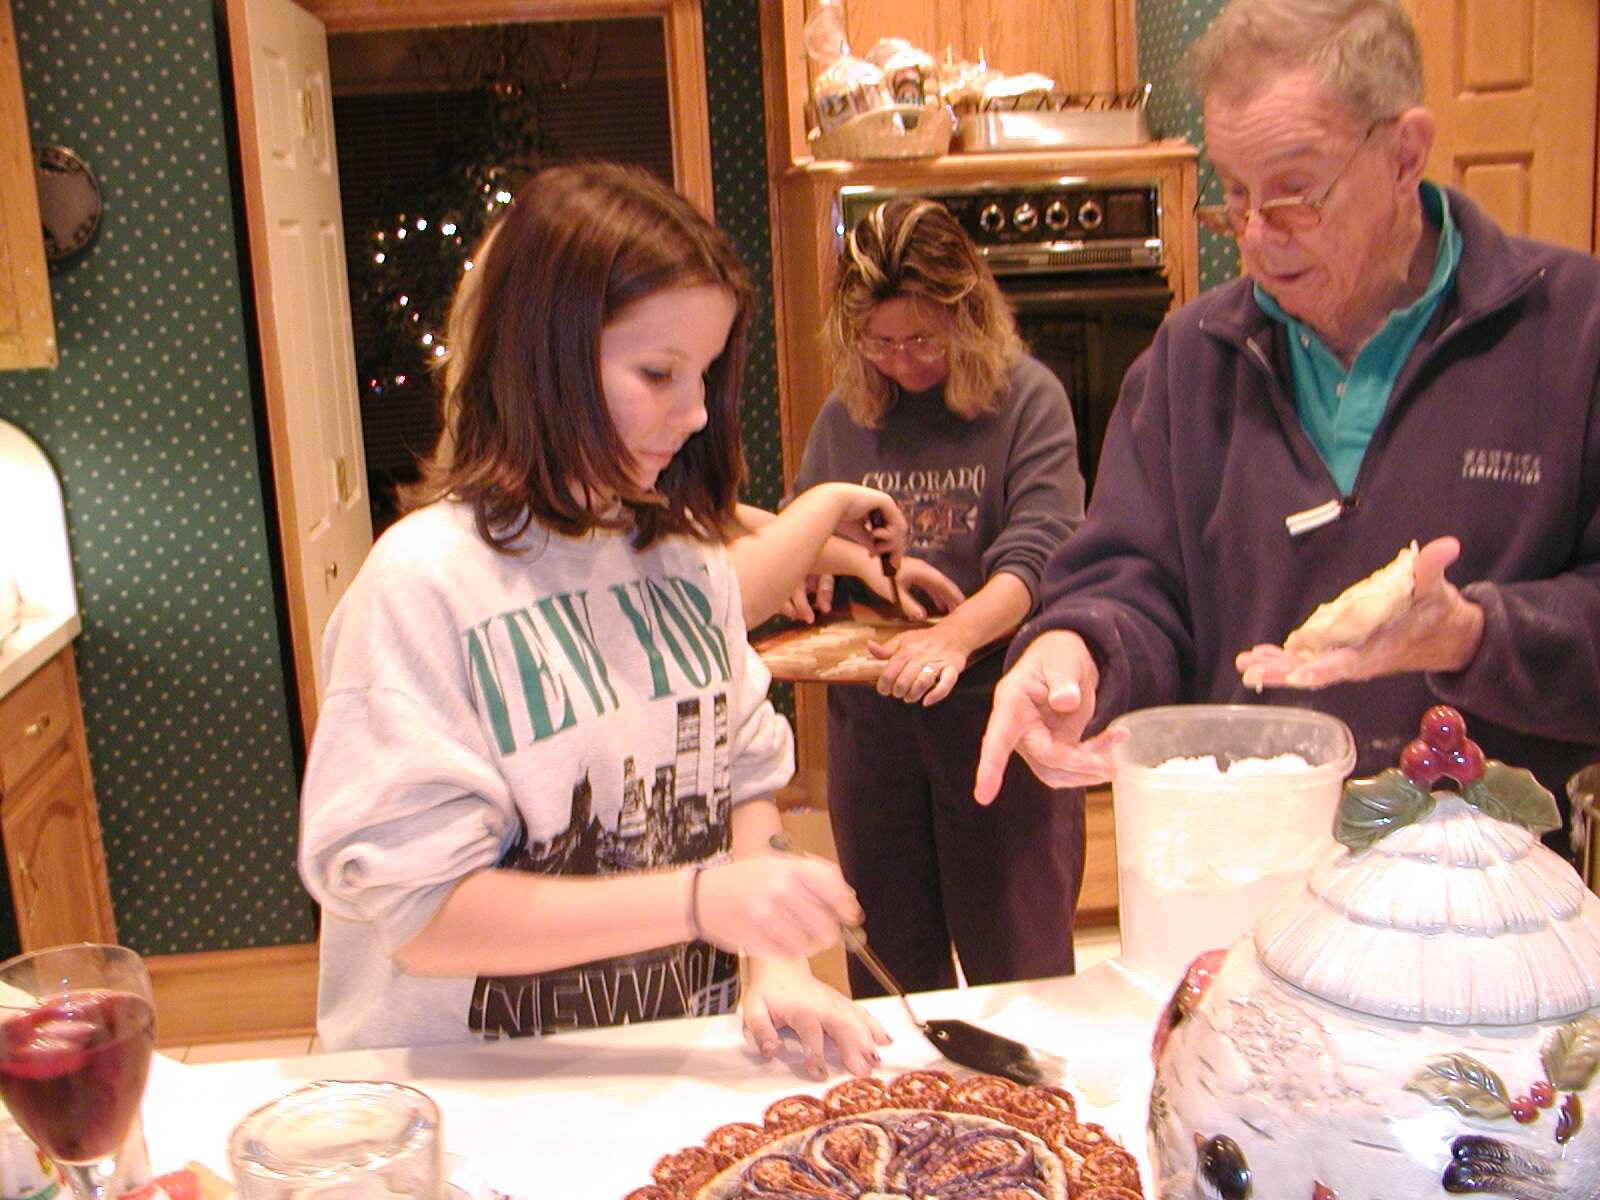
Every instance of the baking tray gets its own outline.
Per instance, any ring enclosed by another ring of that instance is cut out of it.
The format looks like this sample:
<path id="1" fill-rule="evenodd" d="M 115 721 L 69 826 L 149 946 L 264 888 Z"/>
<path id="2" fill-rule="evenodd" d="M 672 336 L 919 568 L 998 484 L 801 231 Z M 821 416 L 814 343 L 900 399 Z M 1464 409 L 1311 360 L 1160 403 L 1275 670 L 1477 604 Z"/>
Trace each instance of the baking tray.
<path id="1" fill-rule="evenodd" d="M 1138 145 L 1152 141 L 1146 110 L 1142 107 L 1128 108 L 1055 110 L 992 110 L 962 115 L 958 121 L 954 147 L 964 152 L 992 152 L 1068 148 Z"/>

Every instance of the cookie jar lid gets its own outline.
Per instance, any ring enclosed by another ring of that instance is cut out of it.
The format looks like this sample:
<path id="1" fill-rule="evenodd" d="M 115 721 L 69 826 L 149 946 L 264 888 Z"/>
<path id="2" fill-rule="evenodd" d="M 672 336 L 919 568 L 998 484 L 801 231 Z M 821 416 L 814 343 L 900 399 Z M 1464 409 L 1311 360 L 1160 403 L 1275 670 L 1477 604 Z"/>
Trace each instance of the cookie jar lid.
<path id="1" fill-rule="evenodd" d="M 1334 1004 L 1383 1018 L 1452 1025 L 1517 1025 L 1569 1017 L 1600 1005 L 1600 903 L 1566 862 L 1541 844 L 1535 830 L 1488 816 L 1454 792 L 1437 791 L 1428 814 L 1356 850 L 1343 850 L 1313 871 L 1306 884 L 1278 898 L 1256 926 L 1255 945 L 1260 962 L 1288 983 Z"/>

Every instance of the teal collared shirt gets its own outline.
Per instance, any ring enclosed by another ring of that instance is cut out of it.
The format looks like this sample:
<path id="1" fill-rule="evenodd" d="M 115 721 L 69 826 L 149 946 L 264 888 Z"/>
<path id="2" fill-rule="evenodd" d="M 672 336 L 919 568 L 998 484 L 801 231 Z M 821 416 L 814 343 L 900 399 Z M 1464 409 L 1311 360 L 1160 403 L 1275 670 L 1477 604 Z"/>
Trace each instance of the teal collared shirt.
<path id="1" fill-rule="evenodd" d="M 1453 280 L 1460 256 L 1462 239 L 1442 189 L 1426 181 L 1419 186 L 1426 218 L 1441 228 L 1433 273 L 1423 294 L 1408 307 L 1392 311 L 1383 327 L 1362 347 L 1348 370 L 1310 326 L 1286 313 L 1258 284 L 1253 291 L 1256 301 L 1268 315 L 1286 327 L 1297 410 L 1301 423 L 1345 496 L 1350 493 L 1373 432 L 1386 407 L 1397 376 Z"/>

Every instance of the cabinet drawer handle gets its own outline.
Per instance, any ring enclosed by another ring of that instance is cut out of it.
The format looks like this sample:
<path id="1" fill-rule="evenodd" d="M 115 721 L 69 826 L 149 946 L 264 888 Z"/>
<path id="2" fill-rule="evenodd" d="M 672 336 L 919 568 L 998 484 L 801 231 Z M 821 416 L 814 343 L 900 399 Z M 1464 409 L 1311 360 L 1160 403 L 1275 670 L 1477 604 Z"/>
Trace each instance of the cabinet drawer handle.
<path id="1" fill-rule="evenodd" d="M 39 719 L 28 725 L 23 730 L 23 736 L 29 738 L 37 737 L 48 731 L 52 723 L 52 719 L 50 713 L 45 713 Z"/>

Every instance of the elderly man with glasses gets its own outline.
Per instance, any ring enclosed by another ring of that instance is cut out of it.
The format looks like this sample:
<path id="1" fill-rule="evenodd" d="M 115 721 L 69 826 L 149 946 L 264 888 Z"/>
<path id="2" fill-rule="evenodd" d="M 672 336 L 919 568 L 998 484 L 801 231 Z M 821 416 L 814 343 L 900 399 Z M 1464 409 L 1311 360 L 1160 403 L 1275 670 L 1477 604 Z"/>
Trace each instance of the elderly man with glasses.
<path id="1" fill-rule="evenodd" d="M 1423 179 L 1436 123 L 1424 106 L 1418 39 L 1398 0 L 1232 0 L 1189 52 L 1216 179 L 1196 217 L 1236 241 L 1244 275 L 1173 314 L 1127 377 L 1105 443 L 1094 505 L 1048 566 L 1038 614 L 1018 635 L 992 710 L 975 789 L 985 803 L 1014 748 L 1053 786 L 1085 785 L 1109 777 L 1105 724 L 1126 710 L 1176 702 L 1305 703 L 1343 718 L 1355 731 L 1362 774 L 1392 766 L 1424 710 L 1442 701 L 1462 710 L 1487 754 L 1530 769 L 1560 797 L 1566 777 L 1600 755 L 1600 266 L 1588 256 L 1508 235 L 1464 195 Z M 1385 563 L 1414 538 L 1419 545 L 1409 608 L 1363 641 L 1306 659 L 1277 645 L 1321 602 Z"/>

